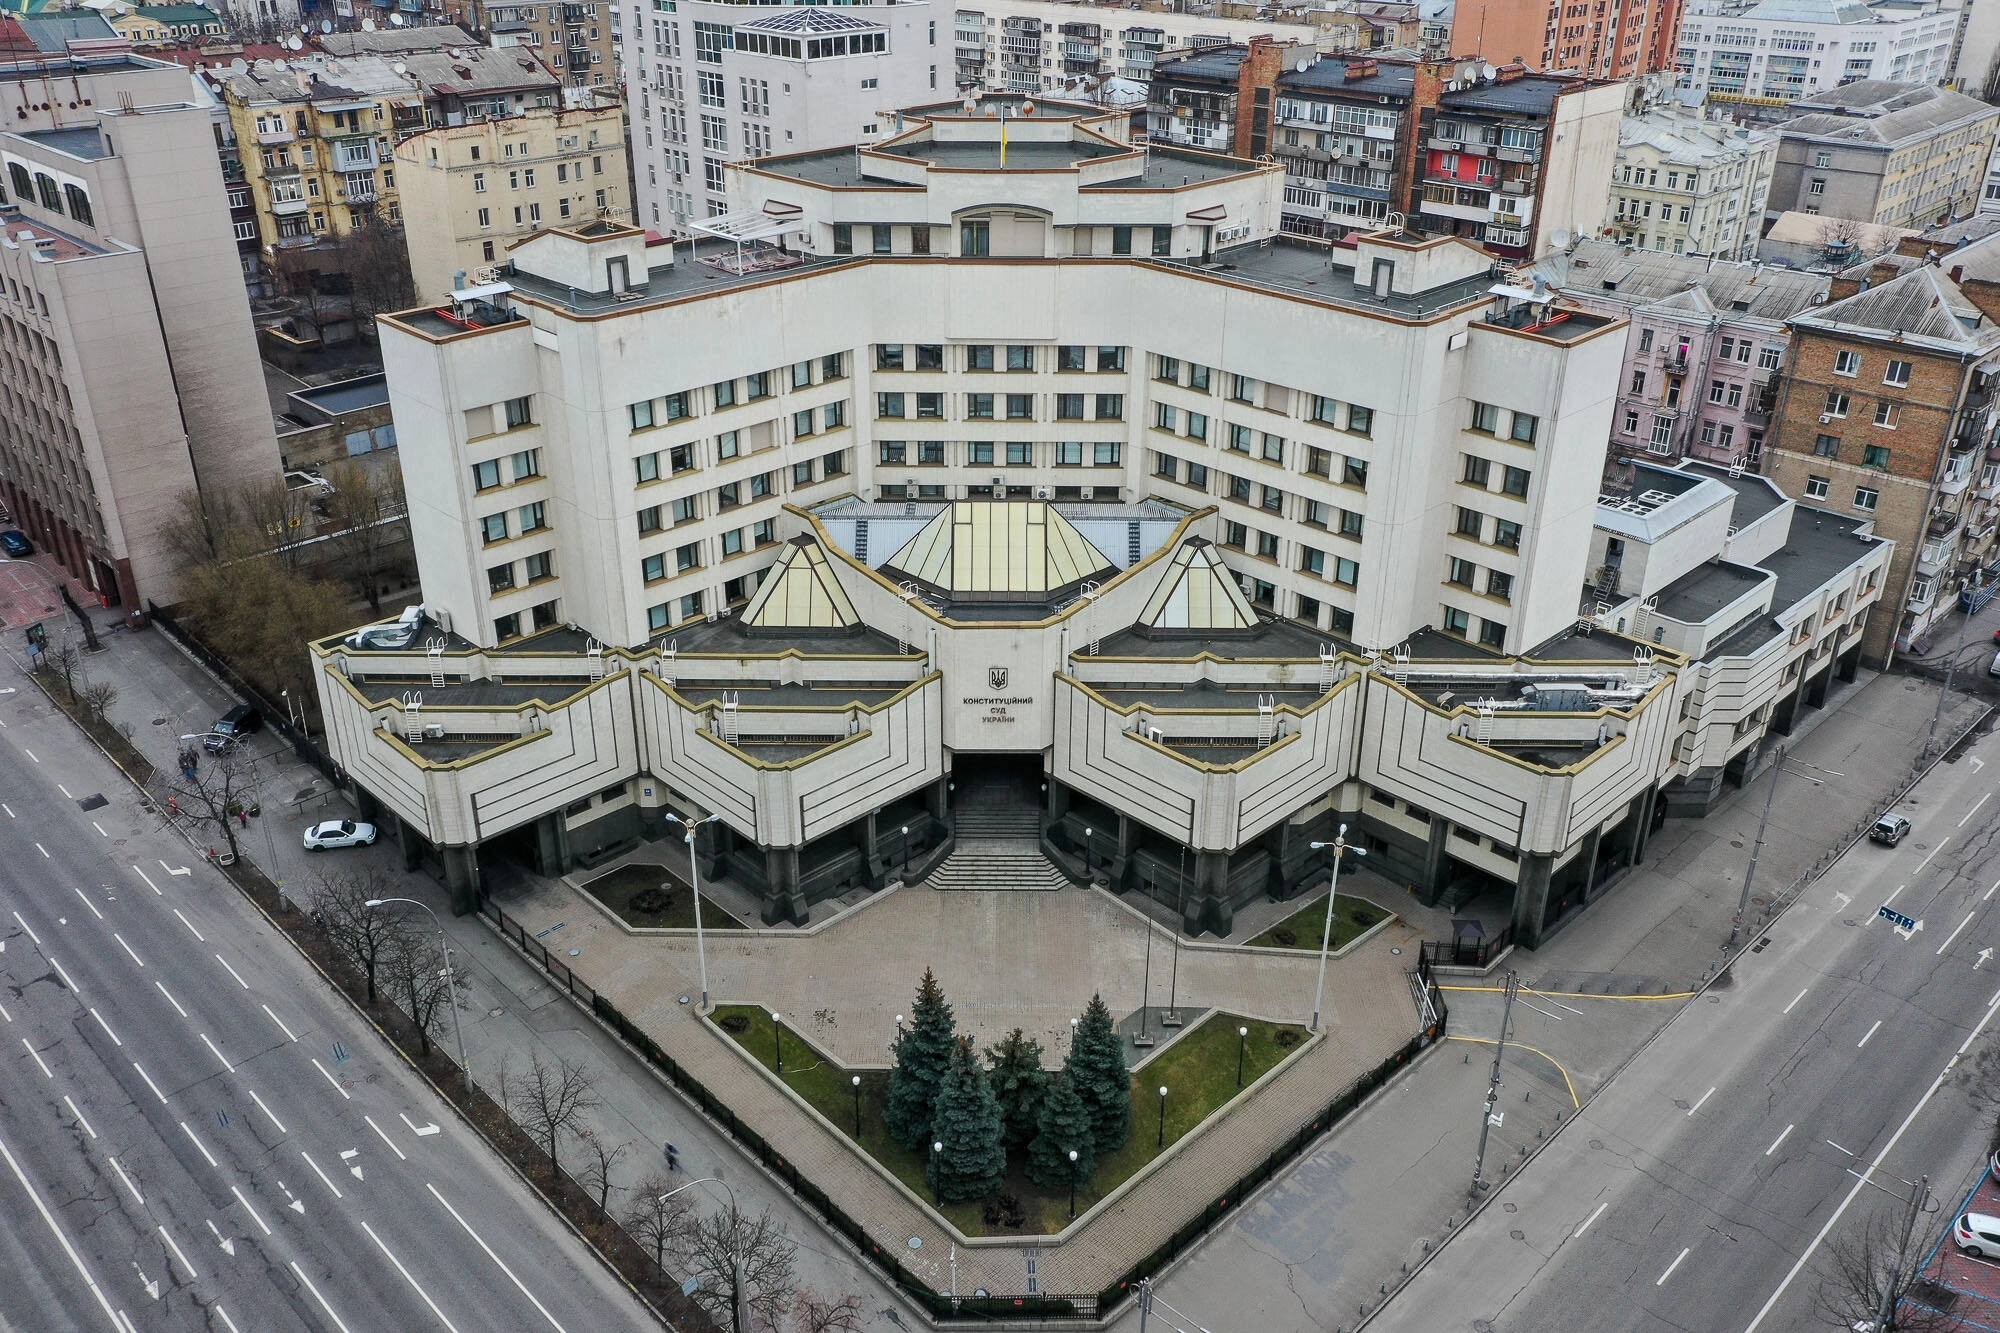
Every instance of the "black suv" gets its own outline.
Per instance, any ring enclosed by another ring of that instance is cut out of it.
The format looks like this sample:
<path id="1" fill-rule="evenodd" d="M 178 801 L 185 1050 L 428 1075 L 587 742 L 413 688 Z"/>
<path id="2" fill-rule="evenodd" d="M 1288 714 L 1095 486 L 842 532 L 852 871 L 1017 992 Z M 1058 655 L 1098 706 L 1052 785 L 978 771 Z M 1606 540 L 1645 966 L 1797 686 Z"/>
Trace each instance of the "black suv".
<path id="1" fill-rule="evenodd" d="M 231 709 L 216 722 L 204 742 L 205 748 L 211 753 L 219 753 L 229 744 L 261 729 L 263 719 L 260 710 L 251 705 L 243 704 Z"/>

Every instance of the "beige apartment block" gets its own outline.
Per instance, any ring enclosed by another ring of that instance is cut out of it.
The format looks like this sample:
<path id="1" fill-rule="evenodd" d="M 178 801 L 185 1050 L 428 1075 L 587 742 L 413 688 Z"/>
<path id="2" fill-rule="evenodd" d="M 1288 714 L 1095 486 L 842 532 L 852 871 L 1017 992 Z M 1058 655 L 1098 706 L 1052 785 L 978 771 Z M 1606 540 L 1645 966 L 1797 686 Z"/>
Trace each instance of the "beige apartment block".
<path id="1" fill-rule="evenodd" d="M 177 66 L 121 53 L 0 62 L 0 91 L 19 112 L 0 133 L 0 494 L 26 531 L 110 606 L 172 600 L 176 563 L 159 535 L 179 494 L 191 487 L 223 493 L 276 476 L 280 470 L 271 417 L 255 367 L 257 356 L 208 109 L 191 101 L 186 72 Z M 79 107 L 37 92 L 59 75 Z"/>
<path id="2" fill-rule="evenodd" d="M 403 200 L 405 233 L 415 288 L 420 297 L 440 298 L 454 289 L 454 278 L 506 260 L 508 247 L 544 228 L 571 226 L 589 220 L 632 221 L 621 110 L 614 91 L 608 100 L 571 107 L 536 107 L 514 117 L 437 128 L 399 142 L 394 152 Z"/>

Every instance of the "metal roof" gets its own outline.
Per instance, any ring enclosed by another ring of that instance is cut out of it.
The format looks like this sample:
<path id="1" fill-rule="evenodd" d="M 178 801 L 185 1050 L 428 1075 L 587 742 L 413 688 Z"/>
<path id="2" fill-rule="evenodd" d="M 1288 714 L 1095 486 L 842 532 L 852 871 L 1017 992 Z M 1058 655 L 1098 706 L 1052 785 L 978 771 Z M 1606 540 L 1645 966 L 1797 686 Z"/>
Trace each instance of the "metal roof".
<path id="1" fill-rule="evenodd" d="M 790 550 L 767 572 L 741 619 L 751 628 L 847 628 L 860 624 L 854 606 L 831 569 L 825 551 L 810 537 L 795 538 Z"/>
<path id="2" fill-rule="evenodd" d="M 835 10 L 818 6 L 791 6 L 762 18 L 736 25 L 739 31 L 810 35 L 883 30 L 885 25 L 860 19 Z"/>
<path id="3" fill-rule="evenodd" d="M 1046 597 L 1091 577 L 1115 571 L 1115 565 L 1048 503 L 1037 501 L 959 501 L 946 506 L 886 563 L 886 567 L 953 595 L 1011 595 L 1025 599 Z"/>
<path id="4" fill-rule="evenodd" d="M 1258 621 L 1235 578 L 1216 555 L 1213 545 L 1198 537 L 1182 544 L 1140 615 L 1140 623 L 1162 629 L 1239 631 L 1256 628 Z"/>

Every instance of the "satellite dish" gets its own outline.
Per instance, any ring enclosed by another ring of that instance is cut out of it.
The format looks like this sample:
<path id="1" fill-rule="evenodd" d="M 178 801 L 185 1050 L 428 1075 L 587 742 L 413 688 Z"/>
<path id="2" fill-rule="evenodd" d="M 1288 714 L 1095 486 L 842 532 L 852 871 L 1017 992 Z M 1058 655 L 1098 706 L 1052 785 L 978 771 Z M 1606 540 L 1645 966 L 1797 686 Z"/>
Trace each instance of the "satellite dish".
<path id="1" fill-rule="evenodd" d="M 310 23 L 302 22 L 299 26 L 300 33 L 310 32 Z"/>
<path id="2" fill-rule="evenodd" d="M 321 34 L 330 34 L 333 30 L 333 26 L 330 20 L 322 20 L 320 26 Z"/>
<path id="3" fill-rule="evenodd" d="M 400 76 L 407 74 L 407 65 L 403 62 L 398 61 L 392 65 L 392 71 Z"/>
<path id="4" fill-rule="evenodd" d="M 1569 244 L 1570 234 L 1567 229 L 1559 228 L 1550 235 L 1550 241 L 1553 247 L 1559 249 L 1564 248 Z"/>
<path id="5" fill-rule="evenodd" d="M 296 36 L 289 36 L 285 41 L 284 45 L 290 50 L 295 51 L 302 49 L 303 43 L 300 37 Z"/>
<path id="6" fill-rule="evenodd" d="M 372 32 L 377 27 L 373 18 L 364 18 L 361 24 L 362 30 L 366 32 Z"/>
<path id="7" fill-rule="evenodd" d="M 399 13 L 391 13 L 390 18 L 391 25 L 399 27 L 403 25 L 405 21 L 403 15 Z"/>

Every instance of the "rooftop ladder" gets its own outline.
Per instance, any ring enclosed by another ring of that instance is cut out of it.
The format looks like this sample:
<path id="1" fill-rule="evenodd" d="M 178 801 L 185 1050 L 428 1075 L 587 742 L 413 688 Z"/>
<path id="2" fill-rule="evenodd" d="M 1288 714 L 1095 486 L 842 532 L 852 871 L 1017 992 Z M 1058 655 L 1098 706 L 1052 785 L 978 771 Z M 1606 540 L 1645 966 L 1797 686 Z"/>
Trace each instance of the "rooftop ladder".
<path id="1" fill-rule="evenodd" d="M 605 667 L 603 657 L 604 647 L 599 641 L 591 640 L 587 649 L 590 677 L 593 683 L 601 682 L 605 676 Z"/>
<path id="2" fill-rule="evenodd" d="M 1652 648 L 1643 644 L 1636 647 L 1634 651 L 1634 659 L 1636 671 L 1635 679 L 1641 688 L 1650 687 L 1655 678 L 1654 653 Z"/>
<path id="3" fill-rule="evenodd" d="M 1258 697 L 1258 741 L 1260 750 L 1272 744 L 1276 730 L 1276 724 L 1274 696 L 1261 693 Z"/>
<path id="4" fill-rule="evenodd" d="M 677 639 L 661 641 L 657 649 L 660 661 L 659 672 L 661 680 L 670 687 L 677 685 Z"/>
<path id="5" fill-rule="evenodd" d="M 1338 665 L 1336 651 L 1331 643 L 1323 643 L 1319 648 L 1320 675 L 1319 680 L 1319 691 L 1323 694 L 1331 691 L 1338 680 Z"/>
<path id="6" fill-rule="evenodd" d="M 1127 536 L 1128 566 L 1135 565 L 1140 561 L 1142 548 L 1141 535 L 1141 523 L 1137 520 L 1130 520 L 1127 525 L 1128 531 Z"/>
<path id="7" fill-rule="evenodd" d="M 442 639 L 434 638 L 427 650 L 431 683 L 434 689 L 442 689 L 445 685 L 445 679 L 443 657 L 444 647 Z"/>
<path id="8" fill-rule="evenodd" d="M 420 717 L 422 698 L 421 692 L 411 691 L 402 695 L 403 711 L 403 738 L 412 745 L 422 742 L 422 727 Z"/>
<path id="9" fill-rule="evenodd" d="M 865 518 L 856 521 L 854 548 L 854 555 L 857 561 L 865 565 L 868 561 L 869 535 L 869 523 Z"/>
<path id="10" fill-rule="evenodd" d="M 732 746 L 737 745 L 738 733 L 739 692 L 729 691 L 723 695 L 721 725 L 723 741 Z"/>
<path id="11" fill-rule="evenodd" d="M 1393 661 L 1392 678 L 1397 685 L 1402 686 L 1407 684 L 1410 672 L 1411 653 L 1408 645 L 1404 644 L 1394 650 Z"/>
<path id="12" fill-rule="evenodd" d="M 1474 738 L 1480 745 L 1490 745 L 1493 737 L 1493 725 L 1495 714 L 1495 709 L 1491 699 L 1481 700 L 1477 707 L 1477 719 L 1474 732 Z"/>

